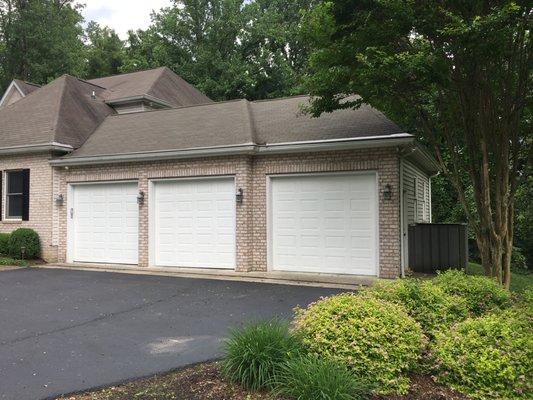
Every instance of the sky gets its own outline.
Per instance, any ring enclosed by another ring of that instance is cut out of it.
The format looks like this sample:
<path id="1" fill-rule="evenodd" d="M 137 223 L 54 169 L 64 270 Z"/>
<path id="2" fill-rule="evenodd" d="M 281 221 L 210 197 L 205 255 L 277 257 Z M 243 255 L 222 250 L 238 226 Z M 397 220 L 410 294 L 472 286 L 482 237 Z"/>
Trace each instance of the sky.
<path id="1" fill-rule="evenodd" d="M 144 29 L 148 27 L 150 23 L 150 15 L 153 10 L 158 10 L 171 4 L 171 0 L 81 0 L 77 2 L 86 5 L 82 12 L 86 22 L 93 20 L 104 26 L 108 26 L 116 31 L 122 39 L 126 39 L 128 30 Z"/>

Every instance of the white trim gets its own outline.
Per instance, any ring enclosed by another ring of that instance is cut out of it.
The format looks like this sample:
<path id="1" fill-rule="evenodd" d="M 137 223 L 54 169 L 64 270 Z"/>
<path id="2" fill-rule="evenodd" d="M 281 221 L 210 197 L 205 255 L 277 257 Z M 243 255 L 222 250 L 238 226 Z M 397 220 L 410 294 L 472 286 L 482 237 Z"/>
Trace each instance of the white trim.
<path id="1" fill-rule="evenodd" d="M 22 97 L 26 97 L 26 96 L 23 91 L 22 91 L 18 85 L 15 80 L 13 80 L 8 87 L 4 93 L 4 94 L 0 100 L 0 107 L 2 107 L 4 102 L 7 97 L 8 93 L 10 92 L 13 87 L 17 89 Z"/>
<path id="2" fill-rule="evenodd" d="M 400 179 L 399 186 L 400 208 L 400 242 L 401 258 L 401 262 L 400 266 L 401 268 L 400 272 L 402 278 L 405 277 L 405 258 L 406 252 L 405 254 L 404 231 L 405 227 L 404 226 L 405 218 L 404 214 L 405 210 L 404 209 L 405 205 L 404 198 L 404 165 L 403 160 L 404 159 L 400 158 L 399 163 L 399 173 Z"/>
<path id="3" fill-rule="evenodd" d="M 67 185 L 66 216 L 67 220 L 67 237 L 66 260 L 67 263 L 73 263 L 74 261 L 75 250 L 74 241 L 74 219 L 71 215 L 71 209 L 73 209 L 75 204 L 75 186 L 83 186 L 107 184 L 114 184 L 137 183 L 137 187 L 139 184 L 139 179 L 129 179 L 127 180 L 100 181 L 78 182 L 68 182 Z M 137 264 L 139 261 L 139 247 L 137 253 Z M 139 238 L 140 237 L 139 224 L 137 232 Z M 138 215 L 138 220 L 140 223 L 140 215 Z"/>
<path id="4" fill-rule="evenodd" d="M 169 103 L 163 100 L 150 95 L 142 95 L 132 96 L 110 100 L 106 100 L 105 103 L 113 106 L 116 105 L 123 105 L 136 102 L 143 101 L 154 103 L 169 108 L 173 108 L 172 104 Z"/>
<path id="5" fill-rule="evenodd" d="M 23 222 L 22 217 L 16 217 L 16 218 L 8 216 L 8 198 L 7 200 L 8 192 L 8 174 L 11 172 L 18 172 L 23 171 L 23 168 L 15 168 L 13 169 L 9 169 L 1 171 L 0 172 L 2 175 L 2 197 L 0 200 L 2 206 L 1 209 L 2 213 L 2 217 L 0 222 L 10 223 L 14 223 Z"/>
<path id="6" fill-rule="evenodd" d="M 432 220 L 432 178 L 430 175 L 428 179 L 429 193 L 429 223 L 430 223 L 434 222 Z"/>
<path id="7" fill-rule="evenodd" d="M 267 272 L 281 272 L 274 270 L 273 262 L 273 243 L 272 220 L 273 216 L 272 201 L 272 180 L 276 178 L 291 177 L 329 176 L 337 176 L 350 175 L 354 176 L 363 175 L 373 175 L 375 178 L 375 199 L 376 203 L 375 222 L 375 229 L 376 233 L 375 242 L 376 269 L 375 274 L 370 276 L 380 277 L 380 233 L 379 229 L 380 207 L 380 190 L 379 175 L 378 171 L 372 170 L 368 171 L 350 171 L 328 172 L 297 173 L 279 174 L 268 174 L 266 177 L 266 203 L 267 208 L 266 212 L 267 220 Z M 336 274 L 350 276 L 351 274 Z"/>
<path id="8" fill-rule="evenodd" d="M 50 164 L 56 166 L 81 165 L 90 165 L 121 162 L 165 160 L 174 159 L 191 158 L 203 156 L 221 156 L 245 154 L 251 155 L 258 154 L 270 154 L 291 153 L 353 149 L 396 146 L 410 143 L 415 140 L 411 134 L 400 134 L 383 137 L 377 136 L 371 136 L 355 138 L 325 140 L 258 145 L 251 143 L 246 143 L 237 145 L 194 148 L 176 150 L 113 154 L 94 156 L 68 157 L 51 160 Z"/>
<path id="9" fill-rule="evenodd" d="M 210 180 L 216 180 L 231 179 L 233 182 L 233 193 L 235 196 L 237 184 L 236 174 L 225 174 L 223 175 L 212 175 L 177 177 L 169 177 L 148 179 L 148 267 L 153 268 L 161 267 L 156 264 L 156 234 L 157 230 L 156 213 L 156 191 L 155 184 L 159 182 L 172 182 L 187 181 Z M 211 270 L 236 270 L 237 266 L 237 204 L 234 196 L 232 200 L 233 206 L 233 221 L 235 241 L 234 252 L 234 258 L 235 266 L 228 268 L 208 268 Z M 167 268 L 197 268 L 195 267 L 173 266 Z"/>
<path id="10" fill-rule="evenodd" d="M 53 151 L 70 152 L 74 150 L 72 146 L 55 142 L 46 143 L 29 145 L 15 146 L 0 148 L 0 155 L 18 154 L 23 153 L 25 154 L 30 153 L 44 152 Z"/>

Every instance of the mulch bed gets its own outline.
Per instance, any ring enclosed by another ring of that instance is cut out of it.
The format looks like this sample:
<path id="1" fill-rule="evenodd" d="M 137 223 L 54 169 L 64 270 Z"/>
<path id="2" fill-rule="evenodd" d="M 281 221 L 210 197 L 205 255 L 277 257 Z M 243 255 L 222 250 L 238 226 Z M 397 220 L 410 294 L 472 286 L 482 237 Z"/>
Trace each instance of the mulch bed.
<path id="1" fill-rule="evenodd" d="M 56 400 L 200 400 L 280 400 L 266 393 L 248 393 L 236 385 L 224 382 L 220 376 L 217 362 L 212 362 L 165 374 L 137 380 L 122 384 L 90 392 L 60 397 Z M 413 376 L 411 388 L 408 394 L 404 396 L 377 396 L 372 400 L 468 400 L 466 397 L 435 383 L 429 376 Z"/>

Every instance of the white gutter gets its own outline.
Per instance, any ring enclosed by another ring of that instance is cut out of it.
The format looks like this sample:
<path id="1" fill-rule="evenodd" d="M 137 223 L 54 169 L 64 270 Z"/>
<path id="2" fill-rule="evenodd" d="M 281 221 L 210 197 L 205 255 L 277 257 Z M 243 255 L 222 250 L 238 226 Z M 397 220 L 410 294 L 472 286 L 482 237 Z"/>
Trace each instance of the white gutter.
<path id="1" fill-rule="evenodd" d="M 25 153 L 34 153 L 55 151 L 64 152 L 70 152 L 74 150 L 72 146 L 59 143 L 56 142 L 46 143 L 31 145 L 27 145 L 15 146 L 0 148 L 0 155 L 7 155 Z"/>
<path id="2" fill-rule="evenodd" d="M 51 160 L 50 164 L 54 166 L 85 165 L 90 165 L 110 163 L 151 161 L 188 158 L 239 155 L 270 154 L 291 153 L 369 148 L 374 147 L 391 147 L 410 143 L 414 141 L 414 137 L 409 134 L 400 134 L 385 137 L 379 136 L 372 136 L 357 138 L 337 139 L 314 141 L 278 143 L 260 145 L 249 143 L 239 145 L 193 148 L 181 150 L 159 151 L 101 155 L 93 156 L 68 157 Z"/>

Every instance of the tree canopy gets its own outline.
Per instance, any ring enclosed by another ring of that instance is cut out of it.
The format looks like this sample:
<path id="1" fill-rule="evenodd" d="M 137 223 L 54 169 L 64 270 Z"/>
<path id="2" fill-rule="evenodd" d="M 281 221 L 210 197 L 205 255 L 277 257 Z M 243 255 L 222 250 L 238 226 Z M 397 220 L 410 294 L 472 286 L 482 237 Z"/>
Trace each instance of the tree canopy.
<path id="1" fill-rule="evenodd" d="M 531 6 L 525 1 L 478 1 L 460 2 L 384 0 L 341 0 L 321 3 L 307 14 L 305 33 L 313 49 L 310 59 L 310 73 L 306 80 L 306 88 L 317 97 L 310 109 L 314 115 L 340 108 L 358 107 L 361 101 L 372 104 L 405 127 L 418 134 L 434 151 L 444 172 L 456 190 L 459 201 L 475 233 L 485 272 L 508 286 L 510 277 L 510 262 L 513 239 L 514 206 L 517 188 L 530 167 L 531 143 L 530 137 L 531 127 L 528 110 L 531 99 L 531 42 L 530 38 Z M 353 93 L 361 95 L 363 100 L 352 100 L 346 96 Z M 468 199 L 468 188 L 472 188 L 473 210 Z"/>

